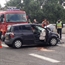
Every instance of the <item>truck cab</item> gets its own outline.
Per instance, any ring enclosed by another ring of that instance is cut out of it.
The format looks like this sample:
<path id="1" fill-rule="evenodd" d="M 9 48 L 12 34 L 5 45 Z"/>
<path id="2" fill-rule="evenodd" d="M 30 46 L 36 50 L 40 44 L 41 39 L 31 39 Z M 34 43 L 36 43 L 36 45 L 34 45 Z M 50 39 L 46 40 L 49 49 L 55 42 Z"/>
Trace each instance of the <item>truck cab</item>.
<path id="1" fill-rule="evenodd" d="M 6 35 L 5 34 L 7 30 L 7 27 L 11 25 L 16 24 L 29 23 L 27 21 L 26 12 L 24 11 L 22 11 L 18 9 L 8 9 L 5 11 L 0 11 L 0 32 L 2 32 L 2 35 Z"/>

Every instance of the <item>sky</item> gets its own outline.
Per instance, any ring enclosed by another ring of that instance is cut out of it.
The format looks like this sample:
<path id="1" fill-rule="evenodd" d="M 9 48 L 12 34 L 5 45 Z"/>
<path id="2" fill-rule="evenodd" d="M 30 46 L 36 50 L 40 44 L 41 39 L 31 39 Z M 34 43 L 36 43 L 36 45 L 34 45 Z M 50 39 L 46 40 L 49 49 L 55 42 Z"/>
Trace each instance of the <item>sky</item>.
<path id="1" fill-rule="evenodd" d="M 0 3 L 2 7 L 4 7 L 6 2 L 10 0 L 0 0 Z M 23 3 L 23 0 L 21 0 L 21 3 Z"/>
<path id="2" fill-rule="evenodd" d="M 5 2 L 10 0 L 8 0 L 0 0 L 0 3 L 2 7 L 6 6 L 3 4 L 7 3 Z"/>

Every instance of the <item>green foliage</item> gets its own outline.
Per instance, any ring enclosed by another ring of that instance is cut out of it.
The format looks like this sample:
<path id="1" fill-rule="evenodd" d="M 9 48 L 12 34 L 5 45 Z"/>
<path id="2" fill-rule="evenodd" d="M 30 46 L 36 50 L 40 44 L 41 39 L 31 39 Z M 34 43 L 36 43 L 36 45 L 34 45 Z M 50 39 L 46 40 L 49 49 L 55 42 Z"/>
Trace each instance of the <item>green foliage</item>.
<path id="1" fill-rule="evenodd" d="M 27 14 L 30 18 L 33 23 L 33 19 L 36 18 L 38 22 L 42 22 L 43 19 L 46 18 L 51 22 L 49 23 L 54 23 L 59 19 L 61 19 L 64 23 L 65 19 L 65 10 L 62 5 L 62 4 L 65 0 L 23 0 L 23 3 L 21 3 L 21 0 L 11 0 L 7 2 L 6 5 L 7 6 L 16 6 L 17 8 L 21 8 L 21 10 L 25 10 Z M 41 8 L 42 5 L 42 10 Z"/>

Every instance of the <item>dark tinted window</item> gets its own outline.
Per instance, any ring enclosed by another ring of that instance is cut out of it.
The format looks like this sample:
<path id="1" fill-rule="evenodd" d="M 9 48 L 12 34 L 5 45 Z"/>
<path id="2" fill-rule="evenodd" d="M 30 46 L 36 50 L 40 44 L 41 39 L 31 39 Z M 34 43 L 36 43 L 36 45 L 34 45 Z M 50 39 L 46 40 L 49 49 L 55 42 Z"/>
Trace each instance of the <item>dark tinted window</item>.
<path id="1" fill-rule="evenodd" d="M 22 30 L 31 30 L 31 27 L 27 25 L 23 26 L 22 25 Z"/>
<path id="2" fill-rule="evenodd" d="M 14 26 L 13 29 L 13 31 L 18 31 L 19 29 L 19 27 L 18 26 Z"/>
<path id="3" fill-rule="evenodd" d="M 13 28 L 13 31 L 25 30 L 31 30 L 31 27 L 28 25 L 22 25 L 18 26 L 14 26 Z"/>

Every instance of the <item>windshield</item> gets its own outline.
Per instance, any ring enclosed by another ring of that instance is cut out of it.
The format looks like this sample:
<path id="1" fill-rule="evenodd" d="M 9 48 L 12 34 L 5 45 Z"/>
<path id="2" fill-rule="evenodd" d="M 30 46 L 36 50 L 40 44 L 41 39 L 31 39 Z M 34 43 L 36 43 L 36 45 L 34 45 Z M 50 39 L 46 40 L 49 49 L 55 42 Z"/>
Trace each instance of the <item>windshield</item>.
<path id="1" fill-rule="evenodd" d="M 39 26 L 36 26 L 37 29 L 41 31 L 45 30 L 45 29 Z"/>
<path id="2" fill-rule="evenodd" d="M 26 14 L 6 14 L 6 22 L 26 22 L 27 21 Z"/>

